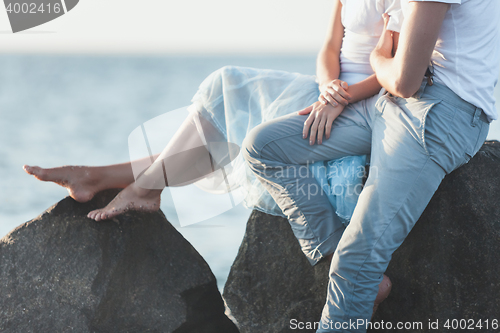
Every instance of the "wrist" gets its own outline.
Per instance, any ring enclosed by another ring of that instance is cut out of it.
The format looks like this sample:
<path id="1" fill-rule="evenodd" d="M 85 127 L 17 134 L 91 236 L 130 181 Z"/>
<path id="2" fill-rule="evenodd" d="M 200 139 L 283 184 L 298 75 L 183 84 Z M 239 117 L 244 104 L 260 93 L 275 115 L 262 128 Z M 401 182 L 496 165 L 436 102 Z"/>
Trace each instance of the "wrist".
<path id="1" fill-rule="evenodd" d="M 318 86 L 318 87 L 320 94 L 323 94 L 326 90 L 328 86 L 328 82 L 324 83 L 320 83 Z"/>

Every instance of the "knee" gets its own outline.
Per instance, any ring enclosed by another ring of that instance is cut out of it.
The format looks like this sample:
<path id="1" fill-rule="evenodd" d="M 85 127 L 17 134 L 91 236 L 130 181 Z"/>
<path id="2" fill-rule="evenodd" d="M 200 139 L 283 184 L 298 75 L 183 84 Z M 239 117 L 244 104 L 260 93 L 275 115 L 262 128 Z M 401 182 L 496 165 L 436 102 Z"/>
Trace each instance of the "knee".
<path id="1" fill-rule="evenodd" d="M 242 144 L 242 153 L 247 162 L 251 165 L 260 164 L 264 161 L 270 162 L 275 161 L 279 161 L 281 156 L 277 151 L 276 142 L 284 134 L 280 132 L 280 121 L 273 120 L 260 124 L 248 132 Z"/>
<path id="2" fill-rule="evenodd" d="M 265 146 L 265 136 L 266 136 L 264 128 L 264 124 L 261 124 L 248 132 L 242 144 L 242 149 L 241 149 L 243 156 L 248 163 L 252 164 L 261 159 L 262 148 Z"/>
<path id="3" fill-rule="evenodd" d="M 340 277 L 342 279 L 351 283 L 361 285 L 371 285 L 380 280 L 387 267 L 387 265 L 374 252 L 369 250 L 368 244 L 359 244 L 356 250 L 359 251 L 347 250 L 345 249 L 341 241 L 338 246 L 334 256 L 333 256 L 330 268 L 330 278 Z"/>

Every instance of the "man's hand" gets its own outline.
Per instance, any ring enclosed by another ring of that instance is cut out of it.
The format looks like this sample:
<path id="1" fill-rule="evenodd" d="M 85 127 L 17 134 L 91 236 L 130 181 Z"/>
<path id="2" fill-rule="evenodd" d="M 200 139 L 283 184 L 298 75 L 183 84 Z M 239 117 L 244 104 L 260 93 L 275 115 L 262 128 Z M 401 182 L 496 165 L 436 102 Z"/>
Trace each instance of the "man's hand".
<path id="1" fill-rule="evenodd" d="M 393 47 L 394 49 L 393 40 L 393 31 L 387 30 L 387 26 L 390 18 L 388 14 L 384 13 L 383 15 L 384 25 L 383 31 L 379 40 L 373 52 L 376 53 L 385 58 L 393 58 Z"/>
<path id="2" fill-rule="evenodd" d="M 347 83 L 338 79 L 336 79 L 323 86 L 320 90 L 322 92 L 318 99 L 321 102 L 325 105 L 329 103 L 334 107 L 340 104 L 347 106 L 351 99 L 351 95 L 347 92 L 348 88 Z"/>
<path id="3" fill-rule="evenodd" d="M 327 140 L 330 136 L 332 124 L 333 122 L 344 109 L 344 105 L 338 105 L 335 107 L 329 104 L 325 105 L 318 101 L 306 108 L 298 112 L 299 115 L 305 115 L 310 114 L 304 124 L 303 133 L 303 139 L 307 138 L 310 131 L 309 144 L 313 146 L 317 139 L 318 144 L 322 144 L 324 134 Z"/>
<path id="4" fill-rule="evenodd" d="M 370 63 L 376 75 L 378 81 L 387 91 L 396 96 L 406 98 L 410 97 L 419 89 L 428 66 L 443 22 L 450 5 L 446 3 L 427 1 L 413 1 L 408 4 L 408 15 L 405 16 L 396 53 L 393 55 L 392 48 L 393 42 L 389 32 L 385 29 L 376 47 L 370 55 Z"/>

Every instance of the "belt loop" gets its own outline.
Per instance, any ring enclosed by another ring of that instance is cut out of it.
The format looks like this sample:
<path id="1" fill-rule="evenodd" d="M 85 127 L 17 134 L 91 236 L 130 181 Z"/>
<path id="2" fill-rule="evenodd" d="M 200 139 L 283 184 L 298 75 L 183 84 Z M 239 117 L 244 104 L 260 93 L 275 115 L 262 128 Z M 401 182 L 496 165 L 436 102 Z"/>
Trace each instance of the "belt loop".
<path id="1" fill-rule="evenodd" d="M 471 124 L 472 127 L 476 127 L 477 124 L 480 118 L 482 111 L 482 109 L 478 108 L 475 109 L 475 110 Z"/>

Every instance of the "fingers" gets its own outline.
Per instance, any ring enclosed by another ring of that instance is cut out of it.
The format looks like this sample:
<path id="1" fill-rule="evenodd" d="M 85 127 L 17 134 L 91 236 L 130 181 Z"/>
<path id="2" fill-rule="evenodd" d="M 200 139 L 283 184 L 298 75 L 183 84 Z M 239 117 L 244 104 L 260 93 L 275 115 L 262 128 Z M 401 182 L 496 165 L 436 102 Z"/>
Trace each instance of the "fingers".
<path id="1" fill-rule="evenodd" d="M 325 106 L 326 105 L 329 103 L 333 106 L 335 107 L 338 106 L 338 102 L 332 96 L 329 91 L 325 91 L 322 95 L 320 95 L 321 100 Z"/>
<path id="2" fill-rule="evenodd" d="M 325 126 L 325 138 L 328 139 L 330 138 L 332 125 L 334 120 L 335 120 L 335 117 L 328 117 Z"/>
<path id="3" fill-rule="evenodd" d="M 321 94 L 318 99 L 318 101 L 319 101 L 324 105 L 326 105 L 330 102 L 323 96 L 325 95 Z"/>
<path id="4" fill-rule="evenodd" d="M 312 105 L 310 106 L 305 108 L 305 109 L 298 111 L 299 116 L 300 115 L 304 115 L 308 114 L 312 111 L 313 107 Z"/>
<path id="5" fill-rule="evenodd" d="M 309 143 L 310 145 L 314 145 L 316 141 L 316 136 L 318 129 L 319 123 L 321 119 L 320 117 L 315 117 L 314 121 L 311 126 L 310 129 Z"/>
<path id="6" fill-rule="evenodd" d="M 382 15 L 384 23 L 384 29 L 386 29 L 390 18 L 389 14 L 385 13 L 382 14 Z"/>
<path id="7" fill-rule="evenodd" d="M 384 23 L 384 32 L 382 33 L 389 34 L 392 38 L 393 31 L 389 30 L 387 30 L 388 25 L 390 18 L 390 17 L 387 13 L 383 13 L 382 15 Z"/>
<path id="8" fill-rule="evenodd" d="M 384 29 L 383 33 L 388 32 L 388 30 L 387 29 L 390 17 L 387 13 L 383 13 L 382 16 L 384 24 L 383 31 Z"/>
<path id="9" fill-rule="evenodd" d="M 376 48 L 376 52 L 380 54 L 385 57 L 391 58 L 393 55 L 393 40 L 392 36 L 393 32 L 389 30 L 387 30 L 387 26 L 390 18 L 388 14 L 384 13 L 382 16 L 384 21 L 384 29 L 377 44 Z"/>
<path id="10" fill-rule="evenodd" d="M 336 89 L 332 87 L 328 87 L 326 91 L 323 93 L 324 97 L 328 100 L 328 102 L 332 103 L 332 106 L 337 106 L 338 104 L 339 103 L 345 106 L 349 104 L 349 102 L 352 98 L 350 94 L 342 88 L 340 87 L 335 87 Z M 334 105 L 331 100 L 332 100 L 336 103 Z"/>
<path id="11" fill-rule="evenodd" d="M 317 131 L 317 141 L 319 145 L 321 145 L 323 141 L 323 136 L 325 129 L 325 125 L 327 121 L 327 117 L 322 117 L 322 118 L 319 122 L 318 128 Z"/>
<path id="12" fill-rule="evenodd" d="M 319 104 L 314 104 L 312 110 L 304 123 L 303 132 L 303 139 L 307 138 L 309 135 L 309 144 L 314 145 L 317 141 L 318 145 L 323 143 L 323 138 L 327 139 L 330 138 L 332 124 L 343 108 L 339 109 L 335 109 L 330 106 L 322 106 Z"/>
<path id="13" fill-rule="evenodd" d="M 304 123 L 303 132 L 303 137 L 304 139 L 307 138 L 311 124 L 313 123 L 315 116 L 314 112 L 313 114 L 312 112 Z"/>
<path id="14" fill-rule="evenodd" d="M 323 105 L 327 105 L 328 103 L 335 107 L 341 104 L 345 106 L 349 104 L 349 102 L 353 97 L 347 92 L 348 86 L 346 82 L 336 79 L 328 84 L 318 99 Z"/>

